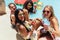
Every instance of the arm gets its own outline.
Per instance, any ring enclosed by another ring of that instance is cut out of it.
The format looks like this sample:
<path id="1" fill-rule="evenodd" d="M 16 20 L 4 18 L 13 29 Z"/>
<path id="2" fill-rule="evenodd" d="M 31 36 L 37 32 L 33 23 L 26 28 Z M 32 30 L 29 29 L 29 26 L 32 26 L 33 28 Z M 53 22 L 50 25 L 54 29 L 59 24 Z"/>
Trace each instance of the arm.
<path id="1" fill-rule="evenodd" d="M 28 10 L 24 9 L 23 8 L 25 19 L 27 21 L 29 21 L 29 15 Z"/>
<path id="2" fill-rule="evenodd" d="M 11 14 L 10 16 L 11 24 L 15 25 L 15 18 L 14 14 Z"/>
<path id="3" fill-rule="evenodd" d="M 58 31 L 58 25 L 59 27 L 58 23 L 58 20 L 55 18 L 53 18 L 51 22 L 53 27 L 55 31 Z"/>
<path id="4" fill-rule="evenodd" d="M 54 29 L 53 34 L 58 35 L 60 35 L 59 32 L 59 30 L 58 26 L 59 28 L 58 20 L 55 18 L 53 18 L 52 21 L 53 27 Z"/>

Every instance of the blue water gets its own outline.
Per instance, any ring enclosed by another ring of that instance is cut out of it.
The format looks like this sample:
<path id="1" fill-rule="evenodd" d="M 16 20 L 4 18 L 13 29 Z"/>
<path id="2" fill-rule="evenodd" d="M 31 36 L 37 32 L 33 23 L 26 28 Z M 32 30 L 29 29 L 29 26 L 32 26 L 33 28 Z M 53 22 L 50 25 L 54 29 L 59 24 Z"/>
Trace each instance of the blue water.
<path id="1" fill-rule="evenodd" d="M 43 2 L 43 6 L 41 10 L 37 10 L 36 14 L 32 14 L 31 16 L 31 14 L 29 15 L 31 19 L 36 18 L 42 18 L 42 12 L 43 8 L 47 5 L 52 5 L 54 9 L 54 13 L 58 20 L 59 24 L 60 24 L 60 20 L 59 22 L 60 18 L 60 6 L 59 6 L 60 4 L 60 0 L 40 0 L 40 2 Z M 14 3 L 14 0 L 5 0 L 6 7 L 7 6 L 8 6 L 9 3 Z M 22 8 L 23 6 L 18 5 L 20 6 L 18 6 L 17 4 L 17 8 Z"/>
<path id="2" fill-rule="evenodd" d="M 49 26 L 50 24 L 49 20 L 45 18 L 42 19 L 44 20 L 42 20 L 44 24 Z"/>

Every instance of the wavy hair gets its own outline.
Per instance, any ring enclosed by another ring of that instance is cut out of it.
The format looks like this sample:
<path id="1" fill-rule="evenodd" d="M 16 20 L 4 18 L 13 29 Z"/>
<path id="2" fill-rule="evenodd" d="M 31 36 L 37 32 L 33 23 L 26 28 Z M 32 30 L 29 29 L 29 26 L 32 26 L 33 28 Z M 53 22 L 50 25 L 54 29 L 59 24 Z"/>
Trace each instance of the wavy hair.
<path id="1" fill-rule="evenodd" d="M 45 6 L 46 7 L 42 10 L 45 10 L 45 8 L 49 8 L 49 9 L 51 13 L 50 17 L 56 16 L 54 14 L 54 12 L 53 7 L 49 5 Z M 44 13 L 43 12 L 43 14 L 44 14 Z"/>
<path id="2" fill-rule="evenodd" d="M 23 24 L 24 21 L 19 20 L 18 15 L 18 14 L 20 10 L 23 11 L 22 9 L 18 9 L 16 10 L 14 16 L 15 14 L 15 21 L 16 19 L 15 23 L 18 23 Z"/>
<path id="3" fill-rule="evenodd" d="M 32 0 L 28 0 L 24 3 L 23 8 L 24 8 L 28 10 L 28 12 L 33 12 L 33 4 Z M 27 9 L 28 2 L 29 3 L 31 3 L 32 7 L 29 9 Z"/>

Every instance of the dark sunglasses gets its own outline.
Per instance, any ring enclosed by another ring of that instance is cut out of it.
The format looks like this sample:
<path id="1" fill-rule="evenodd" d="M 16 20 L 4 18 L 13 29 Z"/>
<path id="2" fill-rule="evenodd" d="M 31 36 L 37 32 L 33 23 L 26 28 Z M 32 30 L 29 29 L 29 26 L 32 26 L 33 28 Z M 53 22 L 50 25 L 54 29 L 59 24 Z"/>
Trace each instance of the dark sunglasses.
<path id="1" fill-rule="evenodd" d="M 47 11 L 43 10 L 43 13 L 48 12 L 46 13 L 50 13 L 50 11 Z"/>

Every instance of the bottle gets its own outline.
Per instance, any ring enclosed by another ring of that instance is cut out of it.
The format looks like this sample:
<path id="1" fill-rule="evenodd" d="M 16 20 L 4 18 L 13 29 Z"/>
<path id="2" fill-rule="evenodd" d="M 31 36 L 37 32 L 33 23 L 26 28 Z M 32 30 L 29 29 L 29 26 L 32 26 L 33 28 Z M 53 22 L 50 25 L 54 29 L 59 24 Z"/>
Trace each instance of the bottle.
<path id="1" fill-rule="evenodd" d="M 33 13 L 37 13 L 36 12 L 37 5 L 35 3 L 34 5 L 33 9 L 34 7 Z"/>

